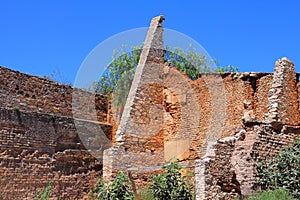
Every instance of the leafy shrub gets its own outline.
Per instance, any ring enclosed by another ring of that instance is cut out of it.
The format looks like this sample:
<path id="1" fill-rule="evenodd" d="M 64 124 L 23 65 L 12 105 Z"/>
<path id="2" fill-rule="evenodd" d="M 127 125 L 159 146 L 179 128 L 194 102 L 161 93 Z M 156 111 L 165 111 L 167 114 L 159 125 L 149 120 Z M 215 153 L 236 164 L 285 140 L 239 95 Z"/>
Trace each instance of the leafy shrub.
<path id="1" fill-rule="evenodd" d="M 182 175 L 179 171 L 183 168 L 178 164 L 178 161 L 174 162 L 172 162 L 167 165 L 165 169 L 163 174 L 155 175 L 152 177 L 150 181 L 152 184 L 149 188 L 153 195 L 155 200 L 179 200 L 177 199 L 184 200 L 192 200 L 194 197 L 193 186 L 187 181 L 186 180 L 187 177 Z"/>
<path id="2" fill-rule="evenodd" d="M 119 172 L 116 177 L 113 183 L 110 183 L 104 182 L 102 178 L 101 177 L 89 192 L 89 194 L 92 198 L 94 200 L 117 200 L 115 199 L 122 200 L 133 200 L 134 198 L 132 190 L 132 186 L 129 180 L 125 174 L 124 172 Z"/>
<path id="3" fill-rule="evenodd" d="M 258 172 L 260 178 L 259 183 L 263 189 L 272 189 L 283 188 L 288 191 L 296 197 L 300 198 L 300 138 L 295 138 L 293 145 L 284 148 L 275 158 L 260 162 L 257 167 Z"/>
<path id="4" fill-rule="evenodd" d="M 248 200 L 296 200 L 293 196 L 283 189 L 275 189 L 277 190 L 263 191 L 257 195 L 252 197 L 249 197 Z"/>

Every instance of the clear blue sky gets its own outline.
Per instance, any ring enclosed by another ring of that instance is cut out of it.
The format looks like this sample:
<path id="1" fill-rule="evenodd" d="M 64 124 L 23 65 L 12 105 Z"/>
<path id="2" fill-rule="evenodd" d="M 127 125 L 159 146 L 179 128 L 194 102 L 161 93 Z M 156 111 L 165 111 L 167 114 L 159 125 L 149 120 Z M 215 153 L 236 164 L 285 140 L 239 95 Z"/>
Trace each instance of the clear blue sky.
<path id="1" fill-rule="evenodd" d="M 43 76 L 57 70 L 70 82 L 74 81 L 77 71 L 85 58 L 93 48 L 106 39 L 116 34 L 130 29 L 148 26 L 151 18 L 163 13 L 165 17 L 164 27 L 181 32 L 191 37 L 203 46 L 211 56 L 216 58 L 223 67 L 231 64 L 239 67 L 240 71 L 273 71 L 275 61 L 284 56 L 290 58 L 295 64 L 297 71 L 300 71 L 300 1 L 296 0 L 277 1 L 273 0 L 253 0 L 203 1 L 199 0 L 189 1 L 146 0 L 132 1 L 66 1 L 60 0 L 38 1 L 26 0 L 28 1 L 1 0 L 0 5 L 0 65 L 26 73 Z"/>

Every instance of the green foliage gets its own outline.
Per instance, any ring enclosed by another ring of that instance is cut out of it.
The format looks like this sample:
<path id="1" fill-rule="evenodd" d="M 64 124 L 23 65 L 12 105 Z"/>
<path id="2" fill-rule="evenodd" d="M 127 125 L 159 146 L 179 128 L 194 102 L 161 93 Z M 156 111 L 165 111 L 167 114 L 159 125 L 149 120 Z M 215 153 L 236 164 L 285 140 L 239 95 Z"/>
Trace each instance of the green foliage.
<path id="1" fill-rule="evenodd" d="M 296 200 L 293 196 L 283 189 L 277 189 L 275 190 L 263 191 L 257 195 L 253 196 L 248 198 L 248 200 Z"/>
<path id="2" fill-rule="evenodd" d="M 101 76 L 99 81 L 94 83 L 93 87 L 96 93 L 105 94 L 107 94 L 113 91 L 117 85 L 120 79 L 125 80 L 126 75 L 123 73 L 129 73 L 133 70 L 132 74 L 134 74 L 134 70 L 137 66 L 140 57 L 141 51 L 141 47 L 132 47 L 132 51 L 128 52 L 125 51 L 126 46 L 124 44 L 119 50 L 115 50 L 113 54 L 113 58 L 112 61 L 107 68 L 107 69 L 102 76 Z M 133 79 L 133 76 L 130 80 L 130 86 Z M 127 76 L 131 77 L 130 75 Z"/>
<path id="3" fill-rule="evenodd" d="M 89 196 L 91 196 L 93 200 L 99 199 L 100 197 L 104 198 L 105 199 L 110 199 L 108 198 L 109 194 L 108 195 L 109 191 L 106 184 L 104 182 L 102 178 L 99 178 L 95 185 L 93 187 L 89 192 Z M 98 197 L 99 195 L 99 198 Z"/>
<path id="4" fill-rule="evenodd" d="M 116 177 L 113 183 L 109 184 L 111 183 L 104 182 L 102 178 L 101 177 L 89 192 L 89 194 L 92 198 L 94 200 L 117 200 L 115 199 L 122 200 L 133 200 L 134 198 L 132 190 L 132 186 L 129 180 L 125 174 L 124 172 L 119 172 Z"/>
<path id="5" fill-rule="evenodd" d="M 117 176 L 110 188 L 111 198 L 112 199 L 121 199 L 128 200 L 133 199 L 132 186 L 129 180 L 125 174 L 126 173 L 120 172 Z"/>
<path id="6" fill-rule="evenodd" d="M 296 197 L 300 198 L 300 137 L 295 138 L 294 144 L 285 148 L 275 157 L 271 159 L 258 163 L 257 167 L 258 173 L 260 178 L 259 183 L 263 189 L 272 189 L 283 188 L 288 191 Z"/>
<path id="7" fill-rule="evenodd" d="M 132 199 L 141 200 L 178 200 L 190 200 L 194 199 L 194 189 L 192 185 L 186 180 L 187 177 L 182 175 L 179 171 L 183 168 L 178 164 L 178 161 L 167 164 L 163 174 L 159 175 L 153 175 L 150 181 L 151 183 L 149 190 L 147 189 L 140 190 L 135 194 L 133 194 L 133 189 L 131 183 L 127 177 L 124 172 L 119 172 L 115 179 L 113 183 L 106 182 L 105 183 L 101 177 L 89 192 L 89 194 L 93 200 L 134 200 Z"/>
<path id="8" fill-rule="evenodd" d="M 133 199 L 138 200 L 153 200 L 154 198 L 153 194 L 147 189 L 143 189 L 138 191 L 137 190 L 137 194 L 135 194 L 135 198 Z"/>
<path id="9" fill-rule="evenodd" d="M 120 79 L 125 80 L 125 77 L 129 77 L 129 81 L 126 84 L 126 88 L 129 87 L 130 88 L 134 73 L 139 61 L 142 48 L 141 46 L 133 47 L 130 52 L 125 52 L 126 45 L 122 45 L 120 49 L 114 51 L 113 56 L 113 60 L 109 65 L 104 73 L 100 78 L 99 82 L 94 82 L 92 87 L 96 93 L 107 94 L 114 91 Z M 210 61 L 203 55 L 198 54 L 195 49 L 191 46 L 185 51 L 178 47 L 173 48 L 173 49 L 167 46 L 164 52 L 165 63 L 166 62 L 170 63 L 170 65 L 176 67 L 180 71 L 186 73 L 189 78 L 193 80 L 199 78 L 199 72 L 234 72 L 238 71 L 238 68 L 233 66 L 223 67 L 219 67 L 216 69 L 214 69 L 210 66 L 214 63 L 218 63 L 214 60 Z M 123 75 L 126 71 L 127 75 Z M 121 84 L 123 85 L 123 81 Z"/>
<path id="10" fill-rule="evenodd" d="M 20 109 L 20 107 L 18 106 L 13 106 L 13 109 L 17 111 L 21 110 Z"/>
<path id="11" fill-rule="evenodd" d="M 220 67 L 216 68 L 215 72 L 237 72 L 238 71 L 238 67 L 231 65 L 230 65 L 226 67 Z"/>
<path id="12" fill-rule="evenodd" d="M 113 104 L 114 112 L 116 115 L 119 114 L 119 116 L 115 116 L 115 117 L 120 118 L 127 99 L 128 93 L 129 93 L 133 78 L 134 78 L 134 75 L 135 69 L 131 69 L 130 71 L 125 71 L 122 75 L 118 83 L 120 83 L 114 89 L 112 104 Z"/>
<path id="13" fill-rule="evenodd" d="M 52 182 L 50 182 L 48 186 L 45 188 L 44 189 L 36 198 L 33 199 L 35 200 L 48 200 L 50 196 L 50 194 L 52 190 Z"/>
<path id="14" fill-rule="evenodd" d="M 172 66 L 176 67 L 179 71 L 184 72 L 191 80 L 195 80 L 200 77 L 199 76 L 199 72 L 208 72 L 212 71 L 211 67 L 209 65 L 207 58 L 203 55 L 199 55 L 196 51 L 196 50 L 191 47 L 186 51 L 185 51 L 178 47 L 176 47 L 172 50 L 171 48 L 167 46 L 164 54 L 165 62 L 169 62 L 171 66 Z"/>
<path id="15" fill-rule="evenodd" d="M 153 195 L 155 200 L 166 200 L 164 199 L 173 200 L 178 200 L 176 199 L 185 200 L 190 200 L 194 199 L 194 196 L 193 187 L 186 179 L 186 177 L 181 174 L 180 171 L 182 168 L 178 163 L 178 161 L 174 162 L 172 162 L 167 165 L 165 169 L 163 174 L 154 175 L 151 179 L 150 181 L 152 184 L 149 188 Z"/>
<path id="16" fill-rule="evenodd" d="M 113 106 L 115 117 L 118 120 L 122 114 L 131 85 L 133 80 L 136 67 L 137 67 L 142 49 L 142 46 L 133 47 L 129 53 L 125 51 L 127 45 L 123 45 L 120 49 L 114 51 L 112 61 L 109 65 L 104 73 L 100 78 L 99 81 L 94 82 L 89 90 L 91 90 L 97 93 L 103 94 L 109 97 L 113 92 Z M 221 67 L 214 69 L 211 67 L 213 63 L 218 63 L 214 60 L 209 60 L 203 55 L 199 55 L 193 47 L 191 46 L 185 51 L 177 47 L 172 49 L 167 46 L 164 52 L 165 63 L 166 62 L 170 63 L 170 65 L 176 67 L 180 71 L 185 73 L 190 79 L 194 80 L 198 79 L 200 75 L 199 72 L 235 72 L 238 70 L 237 67 L 229 66 L 225 68 Z"/>

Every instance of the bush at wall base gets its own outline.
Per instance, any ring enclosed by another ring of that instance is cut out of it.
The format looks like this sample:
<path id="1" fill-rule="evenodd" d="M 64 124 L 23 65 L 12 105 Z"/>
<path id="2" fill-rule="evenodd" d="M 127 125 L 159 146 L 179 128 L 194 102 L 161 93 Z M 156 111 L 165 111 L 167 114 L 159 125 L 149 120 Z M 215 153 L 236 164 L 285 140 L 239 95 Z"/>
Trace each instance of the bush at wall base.
<path id="1" fill-rule="evenodd" d="M 134 196 L 132 190 L 132 186 L 129 180 L 124 172 L 119 172 L 116 177 L 113 183 L 104 182 L 102 178 L 101 177 L 89 192 L 89 194 L 92 198 L 94 200 L 116 200 L 114 199 L 123 200 L 133 200 Z"/>
<path id="2" fill-rule="evenodd" d="M 275 157 L 271 159 L 258 163 L 257 168 L 260 180 L 259 181 L 260 186 L 265 190 L 271 189 L 273 190 L 279 188 L 283 188 L 297 198 L 300 199 L 300 137 L 294 139 L 294 143 L 290 146 L 286 147 Z"/>
<path id="3" fill-rule="evenodd" d="M 149 189 L 153 195 L 155 200 L 179 200 L 177 199 L 184 200 L 193 200 L 194 198 L 194 188 L 186 179 L 187 177 L 182 175 L 179 171 L 183 168 L 178 164 L 178 161 L 174 162 L 172 162 L 167 165 L 165 169 L 163 174 L 155 175 L 151 178 L 150 182 L 152 183 Z"/>
<path id="4" fill-rule="evenodd" d="M 124 172 L 119 172 L 115 179 L 113 183 L 104 182 L 101 177 L 98 181 L 89 192 L 89 194 L 93 200 L 130 200 L 134 199 L 139 200 L 141 199 L 146 200 L 152 199 L 151 200 L 194 200 L 194 187 L 186 180 L 187 176 L 182 175 L 179 171 L 183 168 L 178 164 L 178 161 L 167 164 L 163 174 L 153 175 L 150 181 L 151 186 L 148 190 L 142 189 L 135 195 L 133 191 L 132 183 L 125 174 Z"/>

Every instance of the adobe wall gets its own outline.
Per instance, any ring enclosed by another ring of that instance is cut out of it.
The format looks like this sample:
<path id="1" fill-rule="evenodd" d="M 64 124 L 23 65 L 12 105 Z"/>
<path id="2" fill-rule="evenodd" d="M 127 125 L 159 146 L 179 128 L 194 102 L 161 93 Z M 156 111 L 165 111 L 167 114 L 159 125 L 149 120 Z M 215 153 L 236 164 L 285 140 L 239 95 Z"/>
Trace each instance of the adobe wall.
<path id="1" fill-rule="evenodd" d="M 265 119 L 265 115 L 268 111 L 268 91 L 271 87 L 273 75 L 269 73 L 223 73 L 201 74 L 200 78 L 194 81 L 191 80 L 185 75 L 174 68 L 169 67 L 170 80 L 180 80 L 179 76 L 184 77 L 184 81 L 177 84 L 189 84 L 193 90 L 195 99 L 192 100 L 197 103 L 199 107 L 199 123 L 196 135 L 193 135 L 187 129 L 183 129 L 183 132 L 188 133 L 183 136 L 191 141 L 187 151 L 184 143 L 175 142 L 178 131 L 183 123 L 189 123 L 189 118 L 184 121 L 182 118 L 182 108 L 179 96 L 170 88 L 166 88 L 156 85 L 151 85 L 141 89 L 143 96 L 139 98 L 144 100 L 133 106 L 138 110 L 131 115 L 134 122 L 153 126 L 151 120 L 160 114 L 151 111 L 151 106 L 155 105 L 161 108 L 163 118 L 157 118 L 164 123 L 157 124 L 153 130 L 158 132 L 149 138 L 143 138 L 133 137 L 129 135 L 125 136 L 126 140 L 122 146 L 125 149 L 115 146 L 111 153 L 114 155 L 114 159 L 119 159 L 113 161 L 109 159 L 105 161 L 113 163 L 113 168 L 117 170 L 112 175 L 113 178 L 118 170 L 128 170 L 135 175 L 137 184 L 142 187 L 145 182 L 141 182 L 138 177 L 142 177 L 150 170 L 156 171 L 162 169 L 162 166 L 167 162 L 166 157 L 172 158 L 179 151 L 179 156 L 180 162 L 186 166 L 194 167 L 196 159 L 200 159 L 207 154 L 207 143 L 214 130 L 209 129 L 217 123 L 218 118 L 214 119 L 215 115 L 223 117 L 222 122 L 218 131 L 213 137 L 216 141 L 222 138 L 235 135 L 237 131 L 241 130 L 244 126 L 244 122 L 249 123 L 256 121 L 261 121 Z M 212 97 L 212 92 L 222 93 L 223 99 L 219 102 L 213 102 Z M 214 82 L 218 79 L 222 82 L 222 88 Z M 174 146 L 167 147 L 168 142 L 174 143 Z M 217 105 L 223 109 L 215 109 L 212 107 Z M 180 152 L 182 148 L 186 150 L 184 152 Z M 194 117 L 193 114 L 187 117 Z M 211 87 L 216 87 L 214 91 Z M 150 104 L 143 101 L 147 100 Z M 140 131 L 139 128 L 134 130 Z M 169 79 L 167 74 L 166 79 Z M 108 171 L 111 169 L 104 169 Z"/>

